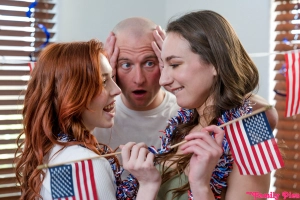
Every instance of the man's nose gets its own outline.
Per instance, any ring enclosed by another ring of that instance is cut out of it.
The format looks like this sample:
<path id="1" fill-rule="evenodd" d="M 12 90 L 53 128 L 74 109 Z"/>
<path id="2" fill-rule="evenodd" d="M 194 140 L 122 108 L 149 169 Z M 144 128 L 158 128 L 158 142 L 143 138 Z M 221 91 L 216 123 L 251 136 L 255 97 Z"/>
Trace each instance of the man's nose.
<path id="1" fill-rule="evenodd" d="M 134 70 L 135 70 L 134 81 L 135 84 L 140 85 L 144 83 L 146 79 L 145 80 L 145 75 L 143 70 L 140 66 L 136 66 Z"/>

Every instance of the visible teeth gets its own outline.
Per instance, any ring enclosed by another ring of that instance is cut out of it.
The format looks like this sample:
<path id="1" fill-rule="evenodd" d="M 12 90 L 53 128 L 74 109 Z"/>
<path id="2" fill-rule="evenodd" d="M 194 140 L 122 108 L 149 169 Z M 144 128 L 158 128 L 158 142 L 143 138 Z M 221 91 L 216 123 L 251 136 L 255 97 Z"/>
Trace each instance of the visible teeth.
<path id="1" fill-rule="evenodd" d="M 179 88 L 175 90 L 174 89 L 174 94 L 175 94 L 183 89 L 183 87 Z"/>
<path id="2" fill-rule="evenodd" d="M 106 106 L 103 108 L 106 110 L 108 110 L 114 107 L 114 104 L 111 104 Z"/>

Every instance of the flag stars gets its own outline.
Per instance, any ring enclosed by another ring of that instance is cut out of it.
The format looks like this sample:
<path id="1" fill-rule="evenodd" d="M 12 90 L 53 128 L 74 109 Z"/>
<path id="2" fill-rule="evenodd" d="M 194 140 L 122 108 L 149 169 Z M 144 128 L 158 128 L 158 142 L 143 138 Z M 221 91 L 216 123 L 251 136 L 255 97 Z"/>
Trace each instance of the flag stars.
<path id="1" fill-rule="evenodd" d="M 74 194 L 73 182 L 72 177 L 72 169 L 70 165 L 64 165 L 66 166 L 62 166 L 50 168 L 51 178 L 50 182 L 51 186 L 52 198 L 56 199 L 57 198 L 62 198 L 75 195 Z"/>
<path id="2" fill-rule="evenodd" d="M 254 116 L 249 117 L 244 120 L 244 126 L 246 130 L 250 144 L 253 145 L 263 142 L 271 138 L 273 138 L 273 137 L 272 133 L 270 136 L 270 127 L 269 129 L 267 122 L 266 124 L 266 120 L 262 114 L 260 113 L 261 114 L 257 114 L 254 118 Z"/>

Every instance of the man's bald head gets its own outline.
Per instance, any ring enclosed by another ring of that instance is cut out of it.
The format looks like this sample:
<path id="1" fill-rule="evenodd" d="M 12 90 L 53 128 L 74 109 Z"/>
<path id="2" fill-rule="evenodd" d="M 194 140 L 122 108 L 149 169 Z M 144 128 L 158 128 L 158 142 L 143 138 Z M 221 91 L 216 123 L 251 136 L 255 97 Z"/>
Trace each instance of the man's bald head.
<path id="1" fill-rule="evenodd" d="M 114 27 L 113 32 L 116 36 L 117 37 L 120 35 L 125 35 L 133 37 L 140 38 L 153 32 L 154 31 L 157 25 L 152 21 L 148 19 L 139 17 L 131 17 L 133 18 L 128 18 L 120 22 Z"/>
<path id="2" fill-rule="evenodd" d="M 118 23 L 113 30 L 113 34 L 114 33 L 116 37 L 116 41 L 115 45 L 120 48 L 121 55 L 124 48 L 133 50 L 142 46 L 147 46 L 151 48 L 152 50 L 151 43 L 155 40 L 153 35 L 153 31 L 156 29 L 157 25 L 152 21 L 148 19 L 140 17 L 131 17 L 133 18 L 128 18 Z"/>
<path id="3" fill-rule="evenodd" d="M 122 92 L 121 96 L 122 100 L 127 107 L 133 110 L 138 110 L 140 111 L 153 109 L 160 105 L 164 97 L 164 93 L 159 84 L 160 73 L 159 62 L 156 53 L 154 52 L 153 45 L 155 41 L 154 35 L 157 25 L 153 22 L 147 19 L 138 17 L 131 18 L 128 18 L 118 23 L 113 30 L 115 37 L 115 46 L 119 51 L 117 59 L 116 75 L 117 85 L 121 88 Z"/>

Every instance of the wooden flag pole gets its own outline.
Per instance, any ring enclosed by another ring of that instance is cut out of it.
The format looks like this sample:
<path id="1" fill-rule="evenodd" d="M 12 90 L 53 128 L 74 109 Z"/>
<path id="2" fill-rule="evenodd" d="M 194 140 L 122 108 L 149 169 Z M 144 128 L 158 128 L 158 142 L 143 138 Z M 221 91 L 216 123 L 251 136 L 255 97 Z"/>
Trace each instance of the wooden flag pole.
<path id="1" fill-rule="evenodd" d="M 61 163 L 59 163 L 51 165 L 46 164 L 40 165 L 37 166 L 37 169 L 43 169 L 51 167 L 54 167 L 62 165 L 69 164 L 75 162 L 79 162 L 84 160 L 95 159 L 103 157 L 107 157 L 117 155 L 122 153 L 120 152 L 117 152 L 113 153 L 102 155 L 97 156 L 88 158 L 80 159 L 67 162 Z M 270 105 L 267 106 L 263 107 L 254 111 L 250 114 L 245 115 L 228 122 L 223 124 L 219 126 L 221 128 L 228 125 L 240 120 L 241 120 L 267 110 L 273 107 Z M 171 149 L 181 145 L 187 142 L 188 141 L 184 140 L 183 141 L 169 147 Z"/>
<path id="2" fill-rule="evenodd" d="M 67 162 L 59 163 L 51 165 L 45 164 L 37 166 L 37 169 L 43 169 L 51 167 L 55 167 L 58 166 L 72 163 L 77 162 L 83 161 L 84 160 L 95 159 L 103 157 L 107 157 L 117 155 L 122 153 L 120 152 L 116 152 L 114 153 L 106 154 L 93 157 L 81 159 L 71 161 Z"/>

